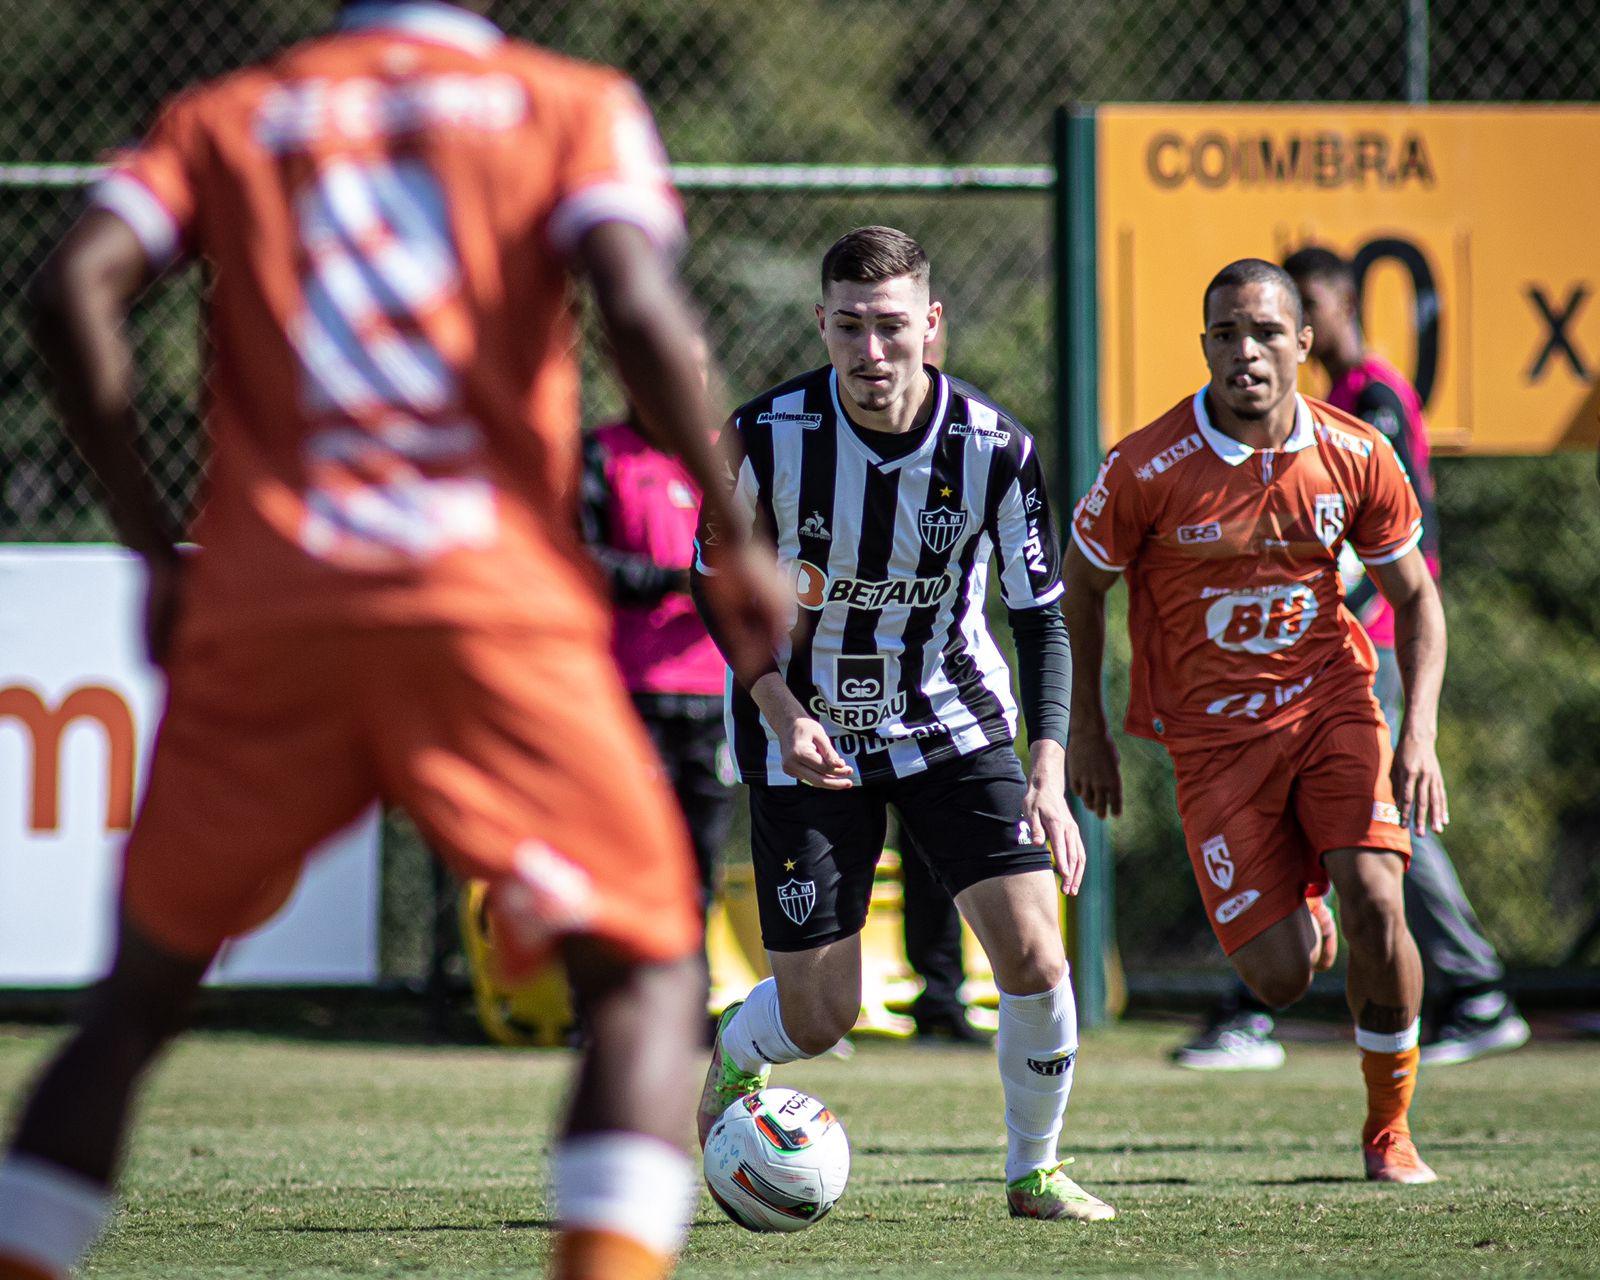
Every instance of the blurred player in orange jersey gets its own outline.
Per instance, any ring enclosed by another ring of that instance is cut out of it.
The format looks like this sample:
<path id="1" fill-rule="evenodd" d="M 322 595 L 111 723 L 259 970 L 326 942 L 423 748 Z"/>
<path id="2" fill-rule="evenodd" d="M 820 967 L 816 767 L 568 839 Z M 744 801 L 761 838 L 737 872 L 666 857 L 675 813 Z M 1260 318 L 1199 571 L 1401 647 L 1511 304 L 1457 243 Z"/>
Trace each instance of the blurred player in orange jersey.
<path id="1" fill-rule="evenodd" d="M 1243 980 L 1272 1007 L 1298 1000 L 1336 945 L 1321 897 L 1330 883 L 1338 890 L 1349 957 L 1347 988 L 1369 1101 L 1362 1137 L 1366 1174 L 1372 1180 L 1414 1183 L 1435 1179 L 1411 1140 L 1407 1117 L 1417 1069 L 1422 965 L 1404 917 L 1402 879 L 1411 852 L 1408 831 L 1442 830 L 1448 815 L 1434 742 L 1445 651 L 1444 613 L 1423 555 L 1420 504 L 1388 440 L 1369 424 L 1295 392 L 1296 375 L 1313 342 L 1293 280 L 1275 264 L 1248 258 L 1224 268 L 1205 290 L 1202 346 L 1211 376 L 1206 386 L 1112 450 L 1074 515 L 1064 606 L 1076 658 L 1068 775 L 1073 789 L 1097 815 L 1121 812 L 1121 783 L 1101 692 L 1106 595 L 1120 576 L 1128 579 L 1134 658 L 1127 730 L 1166 744 L 1175 764 L 1180 812 L 1194 870 L 1215 933 Z M 1394 748 L 1373 691 L 1374 646 L 1345 605 L 1337 557 L 1347 539 L 1393 606 L 1407 712 Z"/>
<path id="2" fill-rule="evenodd" d="M 610 659 L 606 601 L 574 530 L 579 454 L 571 278 L 591 284 L 625 386 L 643 421 L 714 496 L 713 413 L 694 354 L 695 327 L 665 256 L 683 228 L 651 117 L 625 78 L 506 39 L 477 4 L 346 5 L 330 33 L 174 99 L 141 144 L 120 157 L 36 282 L 37 332 L 68 433 L 102 482 L 119 535 L 148 566 L 148 646 L 170 683 L 145 801 L 126 850 L 117 956 L 78 1030 L 35 1085 L 0 1171 L 0 1277 L 65 1275 L 103 1229 L 132 1093 L 160 1049 L 184 1025 L 194 991 L 221 942 L 262 922 L 286 901 L 307 851 L 378 798 L 405 807 L 458 874 L 488 879 L 498 944 L 524 967 L 559 948 L 591 1014 L 592 1037 L 554 1163 L 558 1277 L 664 1276 L 682 1240 L 697 1185 L 684 1151 L 704 1004 L 694 867 L 680 818 Z M 145 285 L 190 258 L 208 265 L 209 493 L 192 533 L 200 551 L 183 557 L 139 458 L 124 314 Z M 748 542 L 723 547 L 716 606 L 753 666 L 766 659 L 785 616 L 771 554 Z"/>

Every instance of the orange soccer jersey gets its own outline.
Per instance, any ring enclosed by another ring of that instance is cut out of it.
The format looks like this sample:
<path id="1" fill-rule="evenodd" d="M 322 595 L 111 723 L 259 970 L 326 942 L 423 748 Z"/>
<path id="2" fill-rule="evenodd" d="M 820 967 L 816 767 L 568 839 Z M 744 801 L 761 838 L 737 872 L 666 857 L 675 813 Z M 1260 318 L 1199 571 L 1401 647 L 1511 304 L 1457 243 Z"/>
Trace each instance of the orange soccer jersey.
<path id="1" fill-rule="evenodd" d="M 370 20 L 349 9 L 335 32 L 175 98 L 142 144 L 117 158 L 94 199 L 130 223 L 157 268 L 191 256 L 210 267 L 207 331 L 211 359 L 207 493 L 193 533 L 201 548 L 188 596 L 189 624 L 201 630 L 297 622 L 507 622 L 596 634 L 604 624 L 602 601 L 574 532 L 578 459 L 576 333 L 569 298 L 569 255 L 584 232 L 599 221 L 629 220 L 663 241 L 681 235 L 681 214 L 654 126 L 635 88 L 621 75 L 510 40 L 475 14 L 435 7 L 380 6 Z"/>
<path id="2" fill-rule="evenodd" d="M 1212 427 L 1207 417 L 1204 389 L 1113 448 L 1074 516 L 1072 537 L 1088 559 L 1103 570 L 1125 572 L 1130 592 L 1130 634 L 1135 638 L 1127 730 L 1174 748 L 1241 741 L 1289 724 L 1342 695 L 1363 696 L 1377 664 L 1371 643 L 1344 604 L 1337 558 L 1346 539 L 1367 564 L 1394 561 L 1419 544 L 1421 511 L 1401 463 L 1388 441 L 1372 427 L 1321 402 L 1297 397 L 1296 425 L 1279 450 L 1255 451 Z"/>

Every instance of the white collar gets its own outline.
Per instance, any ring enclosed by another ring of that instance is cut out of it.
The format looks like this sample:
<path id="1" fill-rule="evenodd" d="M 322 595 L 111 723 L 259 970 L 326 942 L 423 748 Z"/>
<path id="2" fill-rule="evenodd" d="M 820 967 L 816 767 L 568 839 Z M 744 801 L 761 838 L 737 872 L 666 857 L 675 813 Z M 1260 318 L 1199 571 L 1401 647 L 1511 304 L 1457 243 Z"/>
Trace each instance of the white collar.
<path id="1" fill-rule="evenodd" d="M 1259 451 L 1211 425 L 1205 402 L 1208 385 L 1200 387 L 1193 400 L 1193 412 L 1202 437 L 1221 460 L 1231 466 L 1241 465 Z M 1315 444 L 1315 427 L 1311 412 L 1303 397 L 1297 393 L 1295 397 L 1296 410 L 1295 427 L 1278 452 L 1298 452 Z"/>
<path id="2" fill-rule="evenodd" d="M 335 20 L 335 29 L 342 32 L 391 31 L 458 48 L 470 53 L 482 55 L 489 52 L 506 38 L 499 27 L 487 18 L 442 0 L 368 0 L 344 9 Z"/>

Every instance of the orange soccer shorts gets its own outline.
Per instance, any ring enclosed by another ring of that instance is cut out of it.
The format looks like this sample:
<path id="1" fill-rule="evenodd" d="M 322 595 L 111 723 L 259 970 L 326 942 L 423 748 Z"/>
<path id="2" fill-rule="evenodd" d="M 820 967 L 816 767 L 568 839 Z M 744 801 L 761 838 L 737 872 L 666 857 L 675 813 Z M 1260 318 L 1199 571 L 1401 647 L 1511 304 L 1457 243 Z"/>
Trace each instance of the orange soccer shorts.
<path id="1" fill-rule="evenodd" d="M 1328 852 L 1349 848 L 1391 850 L 1410 863 L 1410 840 L 1396 809 L 1390 776 L 1392 754 L 1387 727 L 1373 698 L 1356 695 L 1340 699 L 1268 734 L 1215 748 L 1174 751 L 1178 806 L 1190 858 L 1212 928 L 1228 955 L 1295 911 L 1308 895 L 1326 893 L 1329 881 L 1321 860 Z"/>
<path id="2" fill-rule="evenodd" d="M 517 915 L 517 938 L 507 943 L 508 969 L 527 970 L 565 933 L 607 939 L 638 960 L 666 963 L 697 951 L 702 933 L 697 881 L 688 835 L 656 756 L 600 638 L 538 634 L 518 629 L 370 626 L 214 638 L 181 636 L 169 668 L 168 704 L 156 743 L 146 797 L 126 848 L 123 898 L 130 919 L 160 944 L 183 956 L 208 957 L 220 943 L 264 922 L 287 902 L 308 851 L 378 799 L 407 810 L 434 849 L 458 875 L 505 887 L 501 914 Z"/>

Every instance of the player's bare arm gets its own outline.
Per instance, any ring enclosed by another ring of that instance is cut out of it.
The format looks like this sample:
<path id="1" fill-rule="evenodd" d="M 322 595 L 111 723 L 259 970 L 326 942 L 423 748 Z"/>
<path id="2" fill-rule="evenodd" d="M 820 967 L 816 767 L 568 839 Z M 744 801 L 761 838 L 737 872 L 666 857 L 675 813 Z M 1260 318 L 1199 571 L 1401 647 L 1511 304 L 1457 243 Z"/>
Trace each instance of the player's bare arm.
<path id="1" fill-rule="evenodd" d="M 1446 793 L 1436 749 L 1438 707 L 1447 650 L 1446 628 L 1441 601 L 1421 550 L 1414 550 L 1392 563 L 1368 566 L 1395 613 L 1396 647 L 1405 699 L 1404 721 L 1395 749 L 1392 785 L 1404 820 L 1419 835 L 1429 828 L 1442 832 L 1449 819 Z"/>
<path id="2" fill-rule="evenodd" d="M 1081 886 L 1086 863 L 1086 850 L 1066 798 L 1066 749 L 1053 739 L 1041 739 L 1030 744 L 1030 766 L 1024 809 L 1034 845 L 1048 844 L 1053 854 L 1061 891 L 1069 896 L 1076 895 Z"/>
<path id="3" fill-rule="evenodd" d="M 750 536 L 747 526 L 735 519 L 721 478 L 725 468 L 712 442 L 712 426 L 721 419 L 713 409 L 696 342 L 699 327 L 666 259 L 642 231 L 626 222 L 603 222 L 588 232 L 578 246 L 579 263 L 591 284 L 628 399 L 658 443 L 680 456 L 703 492 L 707 518 L 723 531 L 717 554 L 717 574 L 702 583 L 707 601 L 720 620 L 719 640 L 734 672 L 747 680 L 770 665 L 771 651 L 784 630 L 790 601 L 770 547 Z"/>
<path id="4" fill-rule="evenodd" d="M 98 480 L 119 539 L 143 558 L 147 566 L 146 643 L 152 661 L 162 662 L 178 611 L 181 568 L 177 534 L 141 459 L 133 400 L 133 358 L 123 327 L 130 304 L 154 277 L 144 249 L 126 222 L 111 213 L 92 209 L 68 232 L 33 280 L 29 293 L 34 315 L 33 337 L 50 371 L 49 381 L 66 434 Z"/>
<path id="5" fill-rule="evenodd" d="M 854 785 L 851 769 L 834 749 L 826 731 L 819 721 L 809 715 L 778 673 L 770 670 L 750 687 L 751 695 L 781 745 L 783 771 L 806 785 L 828 790 L 846 790 Z"/>
<path id="6" fill-rule="evenodd" d="M 1105 708 L 1102 684 L 1106 625 L 1106 596 L 1121 576 L 1092 565 L 1075 543 L 1069 543 L 1064 559 L 1062 609 L 1074 651 L 1071 726 L 1066 754 L 1068 783 L 1087 808 L 1101 818 L 1120 815 L 1122 806 L 1119 753 L 1113 741 Z"/>

